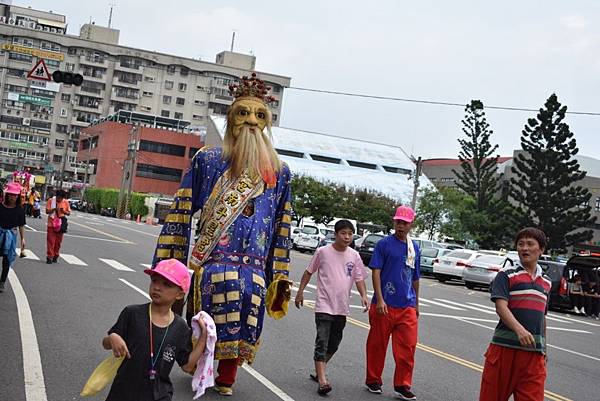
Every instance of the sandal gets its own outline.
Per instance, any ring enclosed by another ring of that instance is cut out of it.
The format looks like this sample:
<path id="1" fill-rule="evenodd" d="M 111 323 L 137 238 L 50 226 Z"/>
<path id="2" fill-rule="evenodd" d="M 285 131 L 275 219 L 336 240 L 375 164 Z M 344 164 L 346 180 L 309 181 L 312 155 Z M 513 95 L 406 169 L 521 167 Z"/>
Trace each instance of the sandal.
<path id="1" fill-rule="evenodd" d="M 317 392 L 318 394 L 323 396 L 328 394 L 328 393 L 332 391 L 332 386 L 328 383 L 324 385 L 319 385 Z"/>
<path id="2" fill-rule="evenodd" d="M 310 379 L 313 381 L 318 383 L 318 378 L 316 374 L 310 373 L 312 374 L 309 374 Z"/>

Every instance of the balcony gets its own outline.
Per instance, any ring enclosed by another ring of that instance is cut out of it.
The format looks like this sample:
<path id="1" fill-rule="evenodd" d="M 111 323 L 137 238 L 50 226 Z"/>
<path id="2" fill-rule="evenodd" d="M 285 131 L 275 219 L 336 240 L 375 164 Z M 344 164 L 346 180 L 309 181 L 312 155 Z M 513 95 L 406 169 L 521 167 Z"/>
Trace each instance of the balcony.
<path id="1" fill-rule="evenodd" d="M 115 75 L 113 79 L 113 85 L 117 85 L 116 86 L 129 88 L 140 89 L 142 81 L 140 80 L 135 80 L 122 77 Z"/>
<path id="2" fill-rule="evenodd" d="M 102 57 L 95 57 L 87 55 L 82 55 L 79 59 L 79 63 L 84 65 L 97 66 L 105 68 L 108 68 L 108 61 L 106 58 Z"/>
<path id="3" fill-rule="evenodd" d="M 210 101 L 212 102 L 229 105 L 234 101 L 233 97 L 229 96 L 221 95 L 212 93 L 210 96 Z"/>
<path id="4" fill-rule="evenodd" d="M 139 94 L 131 94 L 115 92 L 113 91 L 110 99 L 114 101 L 128 103 L 137 105 L 139 102 L 139 98 L 140 98 Z"/>
<path id="5" fill-rule="evenodd" d="M 74 125 L 82 127 L 88 127 L 90 123 L 95 119 L 91 118 L 88 118 L 81 116 L 76 116 L 71 119 L 71 124 Z"/>
<path id="6" fill-rule="evenodd" d="M 76 88 L 75 93 L 80 95 L 89 96 L 101 99 L 103 99 L 105 95 L 105 91 L 101 89 L 87 86 L 85 86 L 85 80 L 82 86 Z"/>
<path id="7" fill-rule="evenodd" d="M 140 74 L 141 74 L 143 70 L 142 66 L 138 64 L 128 63 L 116 62 L 115 65 L 114 69 L 116 70 L 133 73 Z"/>
<path id="8" fill-rule="evenodd" d="M 86 71 L 80 71 L 84 79 L 84 84 L 86 81 L 91 82 L 105 83 L 106 74 L 96 74 Z"/>

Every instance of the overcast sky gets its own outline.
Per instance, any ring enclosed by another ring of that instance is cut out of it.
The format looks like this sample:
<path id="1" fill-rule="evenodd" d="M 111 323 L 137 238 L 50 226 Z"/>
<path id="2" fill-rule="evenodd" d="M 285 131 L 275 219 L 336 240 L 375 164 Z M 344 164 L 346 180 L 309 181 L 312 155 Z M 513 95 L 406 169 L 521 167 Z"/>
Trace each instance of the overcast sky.
<path id="1" fill-rule="evenodd" d="M 472 99 L 481 99 L 485 105 L 539 108 L 554 91 L 569 110 L 600 112 L 600 1 L 514 1 L 492 2 L 470 1 L 332 0 L 274 1 L 122 0 L 91 1 L 71 0 L 16 0 L 13 4 L 45 10 L 66 14 L 69 34 L 78 34 L 80 26 L 91 19 L 102 26 L 108 23 L 109 3 L 116 3 L 112 26 L 121 30 L 120 41 L 123 45 L 213 61 L 218 52 L 229 49 L 232 31 L 236 30 L 235 51 L 257 55 L 257 70 L 292 77 L 292 86 L 414 99 L 467 103 Z M 317 94 L 288 89 L 283 103 L 282 126 L 308 130 L 402 146 L 407 153 L 426 158 L 457 157 L 463 108 Z M 523 125 L 536 113 L 486 110 L 488 121 L 494 132 L 492 140 L 500 145 L 499 154 L 509 156 L 518 147 Z M 575 134 L 581 154 L 598 157 L 600 149 L 600 116 L 569 115 L 566 120 Z"/>

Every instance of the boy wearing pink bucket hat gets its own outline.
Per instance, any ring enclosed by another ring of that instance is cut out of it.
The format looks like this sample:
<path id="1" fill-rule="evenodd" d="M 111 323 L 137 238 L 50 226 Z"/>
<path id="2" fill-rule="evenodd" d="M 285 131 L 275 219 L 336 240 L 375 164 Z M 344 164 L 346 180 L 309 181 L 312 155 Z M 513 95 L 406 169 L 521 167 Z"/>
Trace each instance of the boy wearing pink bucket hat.
<path id="1" fill-rule="evenodd" d="M 202 333 L 194 348 L 191 347 L 191 331 L 184 319 L 172 312 L 171 307 L 178 300 L 183 299 L 190 286 L 190 278 L 187 267 L 176 259 L 161 260 L 154 269 L 143 270 L 152 279 L 149 288 L 150 303 L 127 306 L 121 313 L 116 323 L 108 332 L 102 343 L 105 349 L 112 350 L 115 357 L 125 357 L 113 382 L 106 401 L 149 400 L 172 400 L 173 387 L 169 376 L 175 360 L 185 372 L 192 374 L 205 348 L 207 336 L 206 328 L 201 318 L 199 322 Z"/>
<path id="2" fill-rule="evenodd" d="M 393 220 L 395 232 L 379 241 L 376 245 L 369 266 L 372 270 L 374 295 L 369 312 L 370 327 L 366 347 L 367 364 L 365 384 L 370 393 L 382 394 L 382 374 L 390 336 L 393 343 L 393 354 L 395 363 L 394 382 L 394 392 L 399 399 L 407 401 L 416 400 L 416 396 L 411 392 L 412 377 L 417 339 L 417 326 L 420 267 L 420 251 L 417 244 L 412 241 L 409 235 L 415 216 L 414 210 L 407 206 L 399 206 L 396 211 Z"/>
<path id="3" fill-rule="evenodd" d="M 0 292 L 3 292 L 10 268 L 16 258 L 17 235 L 15 229 L 18 229 L 21 240 L 21 255 L 24 255 L 25 245 L 24 228 L 26 221 L 24 209 L 21 206 L 21 201 L 20 197 L 21 191 L 21 185 L 16 182 L 11 182 L 3 189 L 4 196 L 0 205 L 0 256 L 2 256 L 2 272 L 0 276 Z"/>

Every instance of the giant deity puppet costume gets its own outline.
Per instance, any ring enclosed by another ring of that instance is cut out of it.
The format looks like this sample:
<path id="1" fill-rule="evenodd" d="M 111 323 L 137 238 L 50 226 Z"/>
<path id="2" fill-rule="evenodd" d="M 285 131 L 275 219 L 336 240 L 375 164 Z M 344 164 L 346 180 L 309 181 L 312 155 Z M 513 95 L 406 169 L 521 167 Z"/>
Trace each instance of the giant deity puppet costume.
<path id="1" fill-rule="evenodd" d="M 273 100 L 263 82 L 253 73 L 251 77 L 243 77 L 241 83 L 229 86 L 235 99 L 227 114 L 227 125 L 222 148 L 202 148 L 194 157 L 189 171 L 185 174 L 159 237 L 153 265 L 162 259 L 175 258 L 187 263 L 192 214 L 199 210 L 200 235 L 189 258 L 189 266 L 194 272 L 194 282 L 188 298 L 188 312 L 195 314 L 201 309 L 211 315 L 217 326 L 217 343 L 215 347 L 215 359 L 219 360 L 217 386 L 230 392 L 236 376 L 238 366 L 245 362 L 252 363 L 259 346 L 265 311 L 277 320 L 287 313 L 290 283 L 288 278 L 290 239 L 290 168 L 281 162 L 270 141 L 271 113 L 267 105 Z"/>

